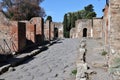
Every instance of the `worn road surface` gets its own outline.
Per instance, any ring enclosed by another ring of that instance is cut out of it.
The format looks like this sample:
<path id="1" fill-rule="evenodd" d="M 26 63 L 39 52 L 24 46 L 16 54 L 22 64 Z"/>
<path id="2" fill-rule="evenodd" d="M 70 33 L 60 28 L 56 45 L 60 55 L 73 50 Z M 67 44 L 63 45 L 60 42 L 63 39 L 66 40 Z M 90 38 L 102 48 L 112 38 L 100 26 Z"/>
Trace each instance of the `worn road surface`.
<path id="1" fill-rule="evenodd" d="M 91 75 L 90 78 L 90 80 L 113 80 L 113 79 L 110 74 L 107 67 L 107 63 L 108 59 L 107 61 L 107 55 L 105 56 L 106 55 L 102 55 L 103 49 L 104 49 L 103 44 L 100 40 L 88 39 L 87 38 L 87 43 L 86 50 L 87 48 L 86 58 L 86 62 L 87 62 L 90 69 L 96 72 L 96 73 Z"/>
<path id="2" fill-rule="evenodd" d="M 9 71 L 1 75 L 0 74 L 0 79 L 7 80 L 75 80 L 75 75 L 71 74 L 72 71 L 76 69 L 76 62 L 75 64 L 77 57 L 78 51 L 80 40 L 78 39 L 63 39 L 65 40 L 61 40 L 49 47 L 46 51 L 42 52 L 33 58 L 31 58 L 31 59 L 27 61 L 23 64 L 19 66 L 15 67 L 15 71 Z"/>

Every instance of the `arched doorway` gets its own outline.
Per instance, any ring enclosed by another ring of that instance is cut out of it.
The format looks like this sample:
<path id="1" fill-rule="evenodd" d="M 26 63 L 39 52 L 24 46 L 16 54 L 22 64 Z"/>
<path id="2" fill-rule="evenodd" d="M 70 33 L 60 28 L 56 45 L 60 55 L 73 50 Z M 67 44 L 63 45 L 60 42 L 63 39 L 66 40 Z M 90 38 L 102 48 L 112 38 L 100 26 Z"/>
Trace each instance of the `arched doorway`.
<path id="1" fill-rule="evenodd" d="M 54 37 L 55 39 L 58 38 L 58 28 L 54 28 Z"/>
<path id="2" fill-rule="evenodd" d="M 87 37 L 87 28 L 84 28 L 83 31 L 83 37 Z"/>

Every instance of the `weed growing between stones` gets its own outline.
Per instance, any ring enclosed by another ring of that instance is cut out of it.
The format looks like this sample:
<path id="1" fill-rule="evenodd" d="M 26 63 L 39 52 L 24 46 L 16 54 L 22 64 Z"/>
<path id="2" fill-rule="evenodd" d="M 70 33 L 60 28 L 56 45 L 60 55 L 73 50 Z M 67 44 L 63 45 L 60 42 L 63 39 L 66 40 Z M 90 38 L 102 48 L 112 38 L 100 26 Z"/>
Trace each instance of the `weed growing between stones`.
<path id="1" fill-rule="evenodd" d="M 72 74 L 75 75 L 77 74 L 77 69 L 76 69 L 72 71 Z"/>
<path id="2" fill-rule="evenodd" d="M 104 49 L 101 54 L 103 56 L 107 55 L 107 53 Z"/>
<path id="3" fill-rule="evenodd" d="M 120 73 L 120 56 L 119 58 L 115 58 L 113 61 L 113 63 L 111 67 L 110 68 L 110 72 L 113 73 L 117 73 L 115 72 Z"/>

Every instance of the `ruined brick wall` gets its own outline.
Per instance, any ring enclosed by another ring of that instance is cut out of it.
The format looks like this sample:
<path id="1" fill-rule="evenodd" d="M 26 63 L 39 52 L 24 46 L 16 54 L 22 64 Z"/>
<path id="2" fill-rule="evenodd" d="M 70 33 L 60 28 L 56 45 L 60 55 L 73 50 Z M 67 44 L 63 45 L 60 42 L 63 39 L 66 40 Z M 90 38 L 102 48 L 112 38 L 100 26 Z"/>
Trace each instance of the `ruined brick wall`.
<path id="1" fill-rule="evenodd" d="M 72 36 L 71 39 L 72 37 L 77 38 L 87 37 L 98 38 L 102 38 L 103 34 L 102 36 L 103 29 L 102 27 L 103 25 L 103 19 L 99 18 L 95 18 L 91 19 L 80 19 L 75 22 L 75 30 L 73 27 L 70 32 L 70 36 Z"/>
<path id="2" fill-rule="evenodd" d="M 1 53 L 5 54 L 9 54 L 13 52 L 17 52 L 23 50 L 25 48 L 26 44 L 26 38 L 25 33 L 26 35 L 25 31 L 26 32 L 25 24 L 20 22 L 13 21 L 9 21 L 9 25 L 1 24 L 0 23 L 1 27 L 0 25 L 0 32 L 1 30 L 0 35 L 1 35 L 0 38 L 0 53 L 3 54 Z"/>
<path id="3" fill-rule="evenodd" d="M 0 54 L 11 54 L 12 52 L 16 52 L 20 51 L 24 49 L 26 45 L 26 34 L 25 36 L 26 32 L 26 24 L 22 22 L 12 21 L 11 21 L 5 17 L 3 13 L 1 11 L 0 14 L 0 19 L 1 17 L 0 22 Z"/>
<path id="4" fill-rule="evenodd" d="M 50 28 L 51 33 L 50 31 L 51 39 L 52 41 L 54 38 L 54 30 L 55 26 L 54 22 L 51 22 L 51 28 L 50 26 L 51 30 Z"/>
<path id="5" fill-rule="evenodd" d="M 28 21 L 26 23 L 26 36 L 27 42 L 27 46 L 35 44 L 36 40 L 35 36 L 36 38 L 36 25 L 32 24 Z"/>
<path id="6" fill-rule="evenodd" d="M 103 18 L 104 22 L 104 27 L 103 25 L 105 36 L 105 46 L 106 44 L 108 48 L 107 49 L 109 54 L 107 55 L 109 56 L 108 59 L 108 64 L 110 68 L 111 71 L 112 69 L 112 76 L 115 76 L 112 78 L 116 78 L 113 80 L 117 80 L 119 77 L 119 69 L 118 62 L 115 61 L 120 59 L 120 0 L 107 0 L 107 3 L 104 10 L 104 14 Z"/>
<path id="7" fill-rule="evenodd" d="M 63 38 L 63 24 L 59 22 L 54 22 L 55 28 L 59 29 L 58 30 L 58 38 Z"/>
<path id="8" fill-rule="evenodd" d="M 93 38 L 102 38 L 102 29 L 103 23 L 103 19 L 99 18 L 93 18 Z"/>
<path id="9" fill-rule="evenodd" d="M 29 21 L 30 23 L 30 25 L 32 25 L 36 26 L 36 28 L 35 31 L 36 29 L 35 34 L 35 43 L 40 44 L 44 41 L 44 22 L 43 18 L 39 17 L 35 17 L 33 18 Z"/>
<path id="10" fill-rule="evenodd" d="M 76 35 L 76 28 L 72 28 L 70 31 L 70 38 L 77 38 Z"/>
<path id="11" fill-rule="evenodd" d="M 77 38 L 82 38 L 84 33 L 83 32 L 84 29 L 88 30 L 86 32 L 86 35 L 87 33 L 86 37 L 91 37 L 92 33 L 91 31 L 92 29 L 92 20 L 90 19 L 80 19 L 76 21 L 75 24 L 76 31 L 77 35 Z"/>
<path id="12" fill-rule="evenodd" d="M 49 41 L 50 39 L 50 25 L 51 27 L 50 22 L 48 19 L 44 24 L 44 39 Z"/>
<path id="13" fill-rule="evenodd" d="M 1 23 L 0 23 L 0 54 L 7 53 L 7 52 L 11 52 L 10 46 L 7 46 L 11 44 L 8 44 L 8 42 L 10 42 L 10 38 L 11 38 L 9 34 L 10 32 L 9 32 L 10 26 L 9 26 L 10 24 L 5 21 L 7 24 L 2 23 L 4 22 L 4 18 L 2 18 L 2 21 L 0 21 Z M 1 16 L 0 16 L 1 17 Z M 3 21 L 3 22 L 2 21 Z M 8 41 L 9 40 L 9 41 Z"/>
<path id="14" fill-rule="evenodd" d="M 54 38 L 63 38 L 63 24 L 59 22 L 50 22 L 48 19 L 44 25 L 44 29 L 45 31 L 44 32 L 45 40 L 53 40 Z M 57 28 L 57 32 L 56 31 Z M 57 33 L 57 37 L 56 36 Z"/>

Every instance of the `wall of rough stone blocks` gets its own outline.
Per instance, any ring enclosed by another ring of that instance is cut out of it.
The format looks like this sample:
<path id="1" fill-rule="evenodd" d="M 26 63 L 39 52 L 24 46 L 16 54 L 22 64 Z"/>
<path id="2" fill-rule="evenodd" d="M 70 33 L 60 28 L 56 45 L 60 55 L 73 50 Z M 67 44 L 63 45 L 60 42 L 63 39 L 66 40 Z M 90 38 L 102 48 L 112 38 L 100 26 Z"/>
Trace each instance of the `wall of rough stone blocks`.
<path id="1" fill-rule="evenodd" d="M 55 29 L 56 27 L 58 30 L 58 38 L 63 38 L 63 24 L 59 22 L 54 22 Z"/>
<path id="2" fill-rule="evenodd" d="M 110 23 L 109 22 L 110 26 L 109 24 L 110 27 L 110 43 L 111 49 L 117 51 L 119 54 L 120 52 L 120 44 L 119 46 L 120 42 L 120 0 L 109 0 L 109 13 L 107 13 L 111 16 L 109 17 Z"/>
<path id="3" fill-rule="evenodd" d="M 58 28 L 58 36 L 59 34 L 58 38 L 63 38 L 63 25 L 62 23 L 58 23 L 47 21 L 46 21 L 45 25 L 44 22 L 43 18 L 39 17 L 35 17 L 33 18 L 29 21 L 23 20 L 25 21 L 11 21 L 5 17 L 3 13 L 1 11 L 0 14 L 0 19 L 1 17 L 0 22 L 0 54 L 5 53 L 18 52 L 23 50 L 30 46 L 38 44 L 42 44 L 45 40 L 48 40 L 49 41 L 54 39 L 55 34 L 54 34 L 55 32 L 54 31 L 55 27 Z"/>
<path id="4" fill-rule="evenodd" d="M 85 29 L 86 27 L 87 31 L 87 37 L 91 37 L 91 33 L 92 25 L 92 20 L 90 19 L 79 19 L 81 20 L 77 20 L 75 24 L 76 26 L 77 37 L 80 38 L 84 37 L 83 36 L 83 29 Z"/>
<path id="5" fill-rule="evenodd" d="M 50 35 L 51 37 L 50 32 L 50 25 L 51 27 L 50 22 L 51 21 L 47 20 L 44 25 L 44 39 L 49 41 L 50 39 Z"/>
<path id="6" fill-rule="evenodd" d="M 44 41 L 44 22 L 43 18 L 39 17 L 35 17 L 33 18 L 29 21 L 31 25 L 32 25 L 36 26 L 35 37 L 35 43 L 40 44 Z"/>
<path id="7" fill-rule="evenodd" d="M 35 36 L 36 32 L 36 25 L 32 24 L 28 21 L 26 23 L 26 36 L 27 42 L 27 46 L 35 44 L 36 40 Z"/>
<path id="8" fill-rule="evenodd" d="M 103 23 L 103 19 L 99 18 L 93 18 L 93 38 L 102 38 L 102 31 L 103 33 L 102 29 Z"/>
<path id="9" fill-rule="evenodd" d="M 119 46 L 120 42 L 120 0 L 106 0 L 107 2 L 107 3 L 104 10 L 104 14 L 103 18 L 104 22 L 103 25 L 104 23 L 103 29 L 104 27 L 105 39 L 105 46 L 106 44 L 108 48 L 107 49 L 109 53 L 108 56 L 109 56 L 108 59 L 108 65 L 111 71 L 111 69 L 113 69 L 111 73 L 112 73 L 113 78 L 117 78 L 113 80 L 120 80 L 118 79 L 120 75 L 119 73 L 119 69 L 118 65 L 115 64 L 119 64 L 115 61 L 119 59 L 120 59 L 120 44 Z"/>
<path id="10" fill-rule="evenodd" d="M 51 24 L 49 25 L 51 25 L 50 29 L 51 33 L 50 31 L 51 39 L 49 40 L 53 40 L 54 38 L 54 31 L 55 25 L 52 21 Z"/>
<path id="11" fill-rule="evenodd" d="M 108 8 L 109 8 L 107 4 L 103 10 L 104 13 L 103 18 L 103 36 L 105 44 L 106 46 L 108 43 Z"/>
<path id="12" fill-rule="evenodd" d="M 26 38 L 25 33 L 26 35 L 25 31 L 26 32 L 25 24 L 21 22 L 11 21 L 10 20 L 8 24 L 10 25 L 6 25 L 1 23 L 0 26 L 1 24 L 0 28 L 1 32 L 0 33 L 1 37 L 0 35 L 0 53 L 3 54 L 1 53 L 6 54 L 10 54 L 10 53 L 23 50 L 24 46 L 25 48 L 26 42 Z"/>
<path id="13" fill-rule="evenodd" d="M 72 28 L 70 32 L 71 39 L 72 38 L 80 38 L 84 37 L 83 34 L 87 34 L 86 37 L 97 38 L 102 38 L 103 37 L 102 33 L 103 35 L 103 26 L 102 28 L 103 24 L 103 19 L 101 18 L 94 18 L 92 19 L 80 19 L 75 22 L 75 28 Z M 84 33 L 84 29 L 87 29 L 86 33 Z"/>
<path id="14" fill-rule="evenodd" d="M 44 25 L 43 27 L 44 22 L 42 18 L 38 17 L 33 18 L 29 21 L 18 21 L 20 22 L 15 21 L 11 21 L 6 18 L 3 14 L 4 13 L 0 13 L 1 14 L 0 16 L 3 20 L 0 21 L 0 52 L 1 54 L 4 53 L 18 52 L 23 50 L 28 46 L 26 45 L 30 46 L 29 43 L 32 44 L 30 43 L 34 44 L 38 44 L 44 41 L 44 27 L 43 29 Z"/>
<path id="15" fill-rule="evenodd" d="M 70 31 L 70 38 L 76 38 L 76 28 L 72 28 Z"/>
<path id="16" fill-rule="evenodd" d="M 56 38 L 63 38 L 63 24 L 58 22 L 59 23 L 55 22 L 51 22 L 48 20 L 47 20 L 44 25 L 44 32 L 45 40 L 53 40 L 55 37 L 55 32 L 56 34 L 55 29 L 56 27 L 58 31 L 57 34 L 58 32 L 58 37 Z"/>

